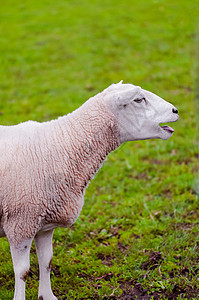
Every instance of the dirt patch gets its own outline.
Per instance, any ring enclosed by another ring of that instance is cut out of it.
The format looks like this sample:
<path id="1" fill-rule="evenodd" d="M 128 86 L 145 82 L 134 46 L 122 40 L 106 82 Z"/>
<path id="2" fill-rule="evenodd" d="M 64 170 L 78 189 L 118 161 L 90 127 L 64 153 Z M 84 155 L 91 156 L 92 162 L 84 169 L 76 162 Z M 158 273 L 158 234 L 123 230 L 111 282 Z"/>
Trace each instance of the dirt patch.
<path id="1" fill-rule="evenodd" d="M 149 299 L 157 300 L 162 299 L 175 300 L 179 299 L 191 299 L 196 298 L 199 292 L 199 289 L 194 289 L 194 287 L 186 286 L 180 286 L 176 284 L 173 288 L 173 290 L 169 293 L 162 289 L 157 292 L 151 292 L 144 288 L 141 283 L 133 281 L 134 279 L 126 281 L 124 278 L 118 278 L 118 282 L 120 285 L 120 289 L 122 290 L 122 294 L 118 296 L 114 295 L 115 294 L 108 296 L 104 296 L 102 299 L 105 300 L 145 300 L 151 300 Z M 95 280 L 95 283 L 93 283 L 93 288 L 94 286 L 96 292 L 94 298 L 86 298 L 88 299 L 101 299 L 99 296 L 97 290 L 102 287 L 100 280 L 110 281 L 116 275 L 112 273 L 108 273 L 103 275 L 99 277 L 90 276 L 84 273 L 81 273 L 77 275 L 84 278 L 88 280 Z M 151 257 L 152 263 L 162 260 L 161 253 L 153 252 L 149 258 L 149 262 Z M 181 270 L 181 275 L 186 276 L 189 271 L 186 267 Z M 121 274 L 118 274 L 117 277 L 121 277 Z M 177 274 L 172 274 L 175 276 Z M 84 298 L 80 298 L 80 299 L 86 299 Z M 63 298 L 66 299 L 68 298 Z"/>
<path id="2" fill-rule="evenodd" d="M 61 275 L 60 271 L 59 266 L 55 265 L 51 265 L 51 271 L 53 272 L 56 277 L 62 276 Z"/>
<path id="3" fill-rule="evenodd" d="M 122 283 L 120 286 L 120 288 L 123 292 L 121 296 L 119 296 L 116 298 L 115 299 L 129 300 L 130 299 L 141 299 L 146 300 L 151 299 L 150 295 L 147 294 L 147 290 L 144 289 L 140 283 L 136 283 L 133 288 L 129 283 Z M 159 298 L 155 298 L 153 299 L 157 299 Z"/>
<path id="4" fill-rule="evenodd" d="M 97 277 L 96 280 L 102 280 L 103 279 L 107 281 L 111 281 L 109 280 L 114 277 L 114 274 L 112 273 L 107 273 L 107 274 L 100 276 L 102 277 Z"/>
<path id="5" fill-rule="evenodd" d="M 135 177 L 136 180 L 147 180 L 148 177 L 146 172 L 140 172 L 142 173 L 138 173 Z"/>
<path id="6" fill-rule="evenodd" d="M 133 233 L 133 235 L 132 233 L 130 237 L 137 239 L 141 238 L 140 237 L 139 235 Z"/>
<path id="7" fill-rule="evenodd" d="M 103 264 L 108 266 L 112 266 L 113 264 L 111 261 L 113 257 L 112 257 L 109 255 L 105 255 L 102 253 L 98 253 L 97 255 L 98 259 L 100 259 L 102 263 Z"/>
<path id="8" fill-rule="evenodd" d="M 133 284 L 128 282 L 124 282 L 120 285 L 120 289 L 123 291 L 122 295 L 113 297 L 106 298 L 106 299 L 110 299 L 135 300 L 148 300 L 150 299 L 157 300 L 161 299 L 176 300 L 179 296 L 183 298 L 180 299 L 192 299 L 198 295 L 199 290 L 195 290 L 189 287 L 187 288 L 183 288 L 177 285 L 175 285 L 171 293 L 168 293 L 163 290 L 158 292 L 151 293 L 140 284 L 142 283 L 137 283 Z"/>
<path id="9" fill-rule="evenodd" d="M 187 165 L 191 163 L 192 163 L 193 159 L 192 161 L 192 158 L 184 158 L 180 160 L 179 159 L 177 163 L 179 164 L 177 165 L 182 165 L 183 164 Z"/>
<path id="10" fill-rule="evenodd" d="M 199 223 L 198 222 L 196 223 L 189 223 L 185 222 L 183 223 L 177 223 L 175 224 L 175 228 L 183 230 L 186 230 L 191 231 L 194 227 L 198 227 Z"/>
<path id="11" fill-rule="evenodd" d="M 162 192 L 163 195 L 170 199 L 172 198 L 172 193 L 170 189 L 164 189 Z"/>
<path id="12" fill-rule="evenodd" d="M 164 163 L 163 161 L 156 159 L 151 159 L 150 162 L 151 164 L 155 164 L 160 165 Z"/>
<path id="13" fill-rule="evenodd" d="M 119 241 L 117 244 L 118 249 L 122 252 L 124 253 L 125 252 L 129 249 L 130 246 L 129 245 L 125 246 L 121 243 Z"/>
<path id="14" fill-rule="evenodd" d="M 194 157 L 195 155 L 195 159 L 196 157 L 199 161 L 199 153 L 195 153 Z"/>
<path id="15" fill-rule="evenodd" d="M 111 225 L 110 231 L 111 235 L 112 236 L 116 236 L 120 237 L 120 232 L 118 231 L 122 230 L 122 226 L 120 225 L 117 227 Z"/>
<path id="16" fill-rule="evenodd" d="M 148 261 L 142 263 L 140 267 L 143 270 L 149 270 L 147 269 L 153 270 L 158 266 L 163 259 L 162 260 L 162 256 L 161 252 L 151 252 L 149 257 Z"/>

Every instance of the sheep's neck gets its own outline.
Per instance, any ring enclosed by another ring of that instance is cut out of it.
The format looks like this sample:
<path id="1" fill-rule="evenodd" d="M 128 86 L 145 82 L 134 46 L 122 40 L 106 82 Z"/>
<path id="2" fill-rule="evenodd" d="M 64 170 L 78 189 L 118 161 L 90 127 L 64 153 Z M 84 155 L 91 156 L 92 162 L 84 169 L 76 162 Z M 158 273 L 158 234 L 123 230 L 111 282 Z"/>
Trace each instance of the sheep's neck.
<path id="1" fill-rule="evenodd" d="M 108 154 L 119 146 L 119 136 L 117 120 L 106 108 L 102 103 L 99 98 L 95 97 L 94 99 L 90 99 L 78 109 L 71 114 L 60 118 L 50 123 L 51 125 L 48 131 L 44 130 L 45 134 L 43 138 L 47 141 L 42 144 L 43 157 L 45 157 L 45 185 L 44 189 L 45 191 L 44 200 L 47 210 L 45 217 L 45 223 L 53 223 L 65 226 L 69 226 L 75 222 L 83 206 L 83 198 L 86 187 L 95 174 L 102 165 Z"/>
<path id="2" fill-rule="evenodd" d="M 65 149 L 65 154 L 64 158 L 65 164 L 65 171 L 66 177 L 70 176 L 70 184 L 74 194 L 81 194 L 85 189 L 90 179 L 92 179 L 110 152 L 116 149 L 119 145 L 119 136 L 117 123 L 115 118 L 111 113 L 107 111 L 103 104 L 97 99 L 90 99 L 82 106 L 71 114 L 58 120 L 60 128 L 64 140 L 62 140 L 63 145 L 63 149 Z"/>

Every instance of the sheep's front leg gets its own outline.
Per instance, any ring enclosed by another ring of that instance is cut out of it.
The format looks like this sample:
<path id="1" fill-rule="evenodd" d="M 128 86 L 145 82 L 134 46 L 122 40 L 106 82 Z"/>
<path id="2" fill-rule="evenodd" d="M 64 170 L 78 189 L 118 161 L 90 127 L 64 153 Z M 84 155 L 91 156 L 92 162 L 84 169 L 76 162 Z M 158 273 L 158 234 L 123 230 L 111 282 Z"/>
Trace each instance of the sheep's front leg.
<path id="1" fill-rule="evenodd" d="M 39 264 L 40 275 L 39 288 L 39 299 L 44 300 L 57 300 L 57 299 L 53 294 L 51 289 L 50 276 L 51 267 L 50 266 L 53 254 L 52 244 L 53 230 L 49 230 L 51 231 L 44 231 L 37 234 L 35 238 L 35 242 L 37 253 Z"/>
<path id="2" fill-rule="evenodd" d="M 32 239 L 31 239 L 23 241 L 20 245 L 15 246 L 11 244 L 10 246 L 13 264 L 15 276 L 15 287 L 14 300 L 25 300 L 25 285 L 27 276 L 28 276 L 30 265 L 29 257 L 31 245 L 32 243 Z"/>

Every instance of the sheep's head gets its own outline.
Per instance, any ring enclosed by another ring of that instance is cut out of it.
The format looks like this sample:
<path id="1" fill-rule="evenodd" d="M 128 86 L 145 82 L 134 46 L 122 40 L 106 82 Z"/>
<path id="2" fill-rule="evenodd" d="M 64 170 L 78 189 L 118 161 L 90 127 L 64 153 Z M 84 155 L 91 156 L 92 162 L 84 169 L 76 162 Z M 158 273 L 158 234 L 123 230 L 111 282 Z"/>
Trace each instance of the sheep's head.
<path id="1" fill-rule="evenodd" d="M 123 84 L 121 82 L 117 84 L 113 84 L 106 89 L 102 93 L 105 104 L 117 118 L 119 127 L 121 144 L 126 141 L 150 139 L 159 138 L 165 140 L 171 137 L 174 131 L 169 125 L 160 126 L 161 123 L 174 122 L 178 120 L 179 118 L 177 109 L 170 103 L 164 100 L 158 96 L 137 86 L 130 84 Z"/>

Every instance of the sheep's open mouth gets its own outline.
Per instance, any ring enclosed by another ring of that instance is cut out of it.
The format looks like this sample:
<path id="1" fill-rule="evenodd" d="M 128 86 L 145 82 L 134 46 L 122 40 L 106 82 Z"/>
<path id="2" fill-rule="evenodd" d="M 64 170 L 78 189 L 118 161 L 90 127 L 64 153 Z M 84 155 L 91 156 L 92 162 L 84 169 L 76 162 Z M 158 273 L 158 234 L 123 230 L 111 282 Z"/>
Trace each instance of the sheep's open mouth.
<path id="1" fill-rule="evenodd" d="M 160 126 L 161 128 L 171 133 L 175 132 L 174 131 L 174 129 L 167 125 L 163 125 L 165 126 Z"/>

